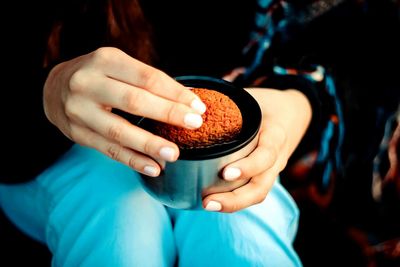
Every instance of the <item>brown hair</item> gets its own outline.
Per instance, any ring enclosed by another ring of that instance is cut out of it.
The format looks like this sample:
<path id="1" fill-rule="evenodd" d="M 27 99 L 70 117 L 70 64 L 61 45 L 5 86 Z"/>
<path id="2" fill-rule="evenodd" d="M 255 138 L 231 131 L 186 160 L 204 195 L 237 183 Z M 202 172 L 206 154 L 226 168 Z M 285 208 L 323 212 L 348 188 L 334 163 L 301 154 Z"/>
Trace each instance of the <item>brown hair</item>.
<path id="1" fill-rule="evenodd" d="M 47 50 L 44 59 L 44 67 L 50 67 L 59 62 L 90 52 L 101 46 L 111 46 L 119 48 L 134 57 L 149 64 L 154 55 L 150 37 L 150 26 L 146 21 L 138 0 L 94 0 L 76 1 L 66 0 L 63 5 L 59 6 L 57 14 L 47 40 Z"/>

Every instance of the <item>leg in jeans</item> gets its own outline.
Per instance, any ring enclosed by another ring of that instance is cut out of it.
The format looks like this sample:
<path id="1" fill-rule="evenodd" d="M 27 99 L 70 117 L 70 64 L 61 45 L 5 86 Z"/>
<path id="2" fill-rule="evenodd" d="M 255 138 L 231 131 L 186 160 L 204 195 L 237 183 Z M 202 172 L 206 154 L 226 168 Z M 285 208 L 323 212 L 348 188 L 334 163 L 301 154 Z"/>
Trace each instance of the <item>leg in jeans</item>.
<path id="1" fill-rule="evenodd" d="M 239 267 L 292 266 L 301 266 L 301 263 L 292 246 L 297 229 L 298 217 L 298 209 L 291 197 L 277 181 L 264 202 L 241 211 L 230 214 L 202 211 L 189 211 L 169 210 L 175 222 L 175 235 L 180 267 L 195 267 L 199 266 L 216 267 L 222 266 Z"/>
<path id="2" fill-rule="evenodd" d="M 53 255 L 53 266 L 73 267 L 78 266 L 86 267 L 101 266 L 119 267 L 130 266 L 152 267 L 173 266 L 176 256 L 172 227 L 171 222 L 165 208 L 146 194 L 141 187 L 138 178 L 138 174 L 127 167 L 110 159 L 94 150 L 76 145 L 55 164 L 31 182 L 18 185 L 0 185 L 0 202 L 5 213 L 21 230 L 36 239 L 47 244 Z"/>

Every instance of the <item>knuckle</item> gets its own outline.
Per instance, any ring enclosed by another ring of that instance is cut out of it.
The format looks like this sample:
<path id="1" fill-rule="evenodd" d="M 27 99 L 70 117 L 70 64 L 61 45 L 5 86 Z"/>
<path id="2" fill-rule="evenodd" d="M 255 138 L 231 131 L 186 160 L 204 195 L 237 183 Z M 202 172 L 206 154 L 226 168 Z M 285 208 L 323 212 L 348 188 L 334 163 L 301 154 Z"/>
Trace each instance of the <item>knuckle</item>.
<path id="1" fill-rule="evenodd" d="M 285 131 L 283 129 L 282 132 L 279 136 L 280 136 L 279 144 L 281 145 L 278 147 L 283 147 L 287 141 L 287 135 Z"/>
<path id="2" fill-rule="evenodd" d="M 67 100 L 66 98 L 64 105 L 65 111 L 65 116 L 72 121 L 78 121 L 80 116 L 79 108 L 79 104 L 78 106 L 73 98 L 68 98 Z"/>
<path id="3" fill-rule="evenodd" d="M 250 163 L 245 163 L 241 165 L 240 169 L 241 169 L 242 174 L 240 177 L 245 179 L 249 179 L 256 175 L 263 170 L 265 170 L 268 166 L 268 159 L 266 155 L 268 153 L 263 153 L 262 155 L 261 152 L 259 157 L 251 161 L 246 161 Z"/>
<path id="4" fill-rule="evenodd" d="M 84 70 L 80 69 L 76 71 L 71 75 L 71 76 L 68 84 L 69 88 L 72 93 L 79 93 L 84 92 L 88 85 L 89 80 L 88 77 L 88 76 Z"/>
<path id="5" fill-rule="evenodd" d="M 277 150 L 273 147 L 269 147 L 267 148 L 268 152 L 267 150 L 268 153 L 267 154 L 269 158 L 269 160 L 272 164 L 273 163 L 277 160 L 278 154 Z"/>
<path id="6" fill-rule="evenodd" d="M 257 194 L 255 200 L 255 204 L 259 204 L 261 203 L 265 200 L 267 193 L 267 191 L 266 190 L 262 190 L 261 192 Z"/>
<path id="7" fill-rule="evenodd" d="M 138 170 L 139 168 L 138 160 L 135 158 L 137 157 L 131 156 L 128 161 L 128 166 L 133 169 Z"/>
<path id="8" fill-rule="evenodd" d="M 116 144 L 109 144 L 107 148 L 106 149 L 106 154 L 111 158 L 115 160 L 119 160 L 122 148 L 120 145 Z"/>
<path id="9" fill-rule="evenodd" d="M 253 192 L 252 205 L 257 204 L 258 204 L 264 201 L 267 196 L 268 192 L 269 192 L 269 188 L 265 182 L 265 181 L 262 183 L 256 182 L 252 180 L 251 182 L 253 186 Z"/>
<path id="10" fill-rule="evenodd" d="M 147 155 L 151 155 L 153 150 L 152 147 L 153 142 L 152 142 L 149 140 L 148 140 L 144 143 L 143 152 L 143 153 Z"/>
<path id="11" fill-rule="evenodd" d="M 177 95 L 176 98 L 179 102 L 187 102 L 188 99 L 192 99 L 195 97 L 191 95 L 194 94 L 189 90 L 182 89 L 184 90 L 179 90 Z"/>
<path id="12" fill-rule="evenodd" d="M 159 71 L 156 70 L 152 68 L 145 68 L 141 73 L 140 78 L 146 89 L 150 91 L 154 91 L 154 88 L 156 88 L 159 86 L 160 80 L 161 79 Z"/>
<path id="13" fill-rule="evenodd" d="M 172 123 L 175 121 L 177 120 L 175 119 L 177 115 L 178 111 L 178 105 L 174 106 L 176 105 L 169 105 L 166 112 L 166 116 L 167 122 Z"/>
<path id="14" fill-rule="evenodd" d="M 71 124 L 70 129 L 68 135 L 73 141 L 81 145 L 91 146 L 92 145 L 93 135 L 91 132 L 86 132 L 82 131 L 79 127 L 72 125 Z"/>
<path id="15" fill-rule="evenodd" d="M 266 184 L 262 184 L 264 185 L 258 186 L 259 190 L 256 194 L 256 199 L 257 203 L 260 203 L 264 201 L 268 194 L 269 193 L 269 189 L 270 189 L 268 185 Z"/>
<path id="16" fill-rule="evenodd" d="M 113 59 L 118 51 L 118 49 L 109 47 L 101 47 L 94 51 L 91 55 L 92 62 L 97 65 L 97 64 L 103 66 L 101 65 L 106 65 L 113 61 Z"/>
<path id="17" fill-rule="evenodd" d="M 110 125 L 107 130 L 107 137 L 118 142 L 120 142 L 123 130 L 121 126 L 117 124 L 112 124 L 114 125 Z"/>
<path id="18" fill-rule="evenodd" d="M 281 171 L 286 168 L 286 167 L 288 163 L 288 159 L 284 159 L 284 161 L 283 159 L 280 165 L 279 171 Z"/>
<path id="19" fill-rule="evenodd" d="M 287 139 L 287 135 L 285 129 L 280 125 L 275 125 L 277 126 L 273 128 L 274 134 L 275 139 L 276 137 L 276 141 L 280 148 L 280 146 L 281 146 L 285 143 Z"/>
<path id="20" fill-rule="evenodd" d="M 83 136 L 80 134 L 78 134 L 78 128 L 73 125 L 71 125 L 69 134 L 68 134 L 71 139 L 75 142 L 79 144 L 84 145 L 86 144 L 84 136 Z"/>
<path id="21" fill-rule="evenodd" d="M 231 213 L 239 210 L 240 208 L 239 204 L 236 202 L 235 202 L 229 207 L 228 212 Z"/>
<path id="22" fill-rule="evenodd" d="M 144 102 L 145 101 L 141 101 L 140 98 L 136 92 L 132 90 L 130 90 L 123 94 L 122 98 L 122 102 L 123 104 L 126 108 L 128 110 L 131 112 L 136 113 L 140 108 L 140 103 Z"/>
<path id="23" fill-rule="evenodd" d="M 229 205 L 225 205 L 226 207 L 227 212 L 234 212 L 239 210 L 243 208 L 243 203 L 244 202 L 240 201 L 240 196 L 237 192 L 233 191 L 232 190 L 233 196 L 232 201 L 229 202 Z"/>

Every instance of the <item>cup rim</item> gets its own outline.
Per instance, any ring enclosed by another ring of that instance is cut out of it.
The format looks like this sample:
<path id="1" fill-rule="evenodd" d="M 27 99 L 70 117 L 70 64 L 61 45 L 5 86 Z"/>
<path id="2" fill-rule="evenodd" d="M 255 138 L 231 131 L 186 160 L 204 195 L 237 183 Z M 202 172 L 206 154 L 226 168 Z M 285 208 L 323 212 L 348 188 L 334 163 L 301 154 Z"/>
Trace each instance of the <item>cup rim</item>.
<path id="1" fill-rule="evenodd" d="M 187 76 L 178 76 L 174 78 L 177 81 L 187 87 L 196 88 L 203 88 L 215 90 L 224 94 L 231 98 L 239 108 L 242 114 L 243 122 L 242 129 L 235 140 L 226 143 L 218 144 L 207 147 L 184 149 L 186 148 L 180 148 L 180 154 L 178 160 L 204 160 L 218 158 L 236 152 L 251 142 L 258 135 L 262 117 L 262 113 L 257 101 L 243 88 L 222 79 L 206 76 L 201 76 L 189 75 Z M 140 122 L 145 124 L 145 118 Z"/>

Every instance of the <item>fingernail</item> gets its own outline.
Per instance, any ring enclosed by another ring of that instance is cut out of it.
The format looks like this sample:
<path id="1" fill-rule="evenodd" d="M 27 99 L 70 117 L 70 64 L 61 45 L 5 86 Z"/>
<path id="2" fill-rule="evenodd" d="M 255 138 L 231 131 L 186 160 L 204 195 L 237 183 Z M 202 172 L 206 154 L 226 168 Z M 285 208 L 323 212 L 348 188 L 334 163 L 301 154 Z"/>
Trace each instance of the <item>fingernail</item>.
<path id="1" fill-rule="evenodd" d="M 203 121 L 201 115 L 192 113 L 189 113 L 185 115 L 184 120 L 185 125 L 190 128 L 198 128 L 202 125 Z"/>
<path id="2" fill-rule="evenodd" d="M 143 170 L 143 171 L 146 175 L 154 177 L 157 176 L 158 173 L 158 169 L 152 166 L 145 166 Z"/>
<path id="3" fill-rule="evenodd" d="M 209 201 L 205 208 L 206 210 L 211 211 L 219 211 L 223 208 L 222 207 L 221 203 L 220 203 L 216 201 Z"/>
<path id="4" fill-rule="evenodd" d="M 241 170 L 238 168 L 232 167 L 228 167 L 230 168 L 226 168 L 223 174 L 225 180 L 229 181 L 233 181 L 240 177 L 241 175 Z"/>
<path id="5" fill-rule="evenodd" d="M 168 161 L 174 161 L 175 159 L 175 150 L 173 148 L 169 147 L 164 147 L 160 149 L 159 154 L 162 159 Z"/>
<path id="6" fill-rule="evenodd" d="M 203 114 L 206 110 L 206 106 L 202 101 L 198 99 L 194 99 L 191 103 L 191 107 L 195 110 L 201 114 Z"/>

